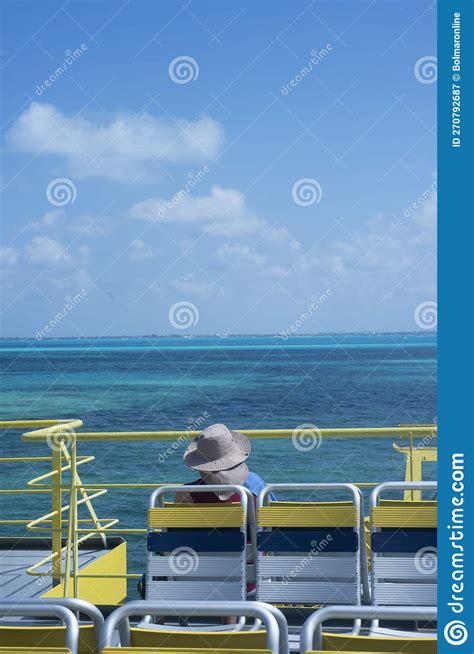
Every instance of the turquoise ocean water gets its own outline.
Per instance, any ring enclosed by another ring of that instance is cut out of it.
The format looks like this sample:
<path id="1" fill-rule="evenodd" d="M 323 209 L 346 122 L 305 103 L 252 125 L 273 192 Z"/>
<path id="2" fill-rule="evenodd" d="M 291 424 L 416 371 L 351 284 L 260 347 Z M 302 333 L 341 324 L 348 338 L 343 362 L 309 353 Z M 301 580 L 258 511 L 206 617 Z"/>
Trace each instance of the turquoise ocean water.
<path id="1" fill-rule="evenodd" d="M 322 427 L 395 426 L 400 423 L 432 423 L 436 415 L 436 334 L 337 335 L 297 337 L 286 340 L 277 337 L 141 338 L 30 340 L 0 340 L 1 419 L 56 418 L 82 418 L 86 431 L 182 430 L 222 421 L 234 428 L 294 428 L 305 423 Z M 404 458 L 392 449 L 392 440 L 325 441 L 311 450 L 298 450 L 290 440 L 252 441 L 251 467 L 270 482 L 305 481 L 381 481 L 404 478 Z M 180 443 L 167 452 L 170 442 L 116 443 L 79 443 L 78 454 L 94 454 L 96 461 L 81 468 L 83 482 L 183 482 L 196 478 L 181 464 L 185 445 Z M 112 491 L 95 502 L 100 516 L 120 518 L 123 527 L 144 527 L 148 491 Z M 3 495 L 0 518 L 28 518 L 48 511 L 48 498 L 44 495 L 15 496 Z M 47 463 L 0 464 L 1 488 L 23 488 L 29 479 L 48 470 Z M 48 456 L 47 445 L 21 443 L 16 429 L 1 432 L 1 456 Z M 144 558 L 143 538 L 128 538 L 132 571 L 142 569 Z M 434 478 L 435 468 L 427 466 L 427 476 Z M 12 528 L 3 527 L 3 534 L 12 533 Z"/>

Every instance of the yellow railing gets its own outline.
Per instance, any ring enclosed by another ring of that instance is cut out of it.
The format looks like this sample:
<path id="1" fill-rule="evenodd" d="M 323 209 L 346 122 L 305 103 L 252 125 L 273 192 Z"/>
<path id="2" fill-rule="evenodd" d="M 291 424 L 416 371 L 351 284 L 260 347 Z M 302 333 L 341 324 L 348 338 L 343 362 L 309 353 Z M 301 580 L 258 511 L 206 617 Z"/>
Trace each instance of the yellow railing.
<path id="1" fill-rule="evenodd" d="M 0 462 L 51 462 L 51 470 L 30 480 L 27 489 L 0 489 L 0 493 L 51 493 L 51 511 L 35 519 L 23 520 L 0 520 L 0 524 L 24 524 L 29 531 L 51 531 L 51 553 L 30 567 L 27 573 L 37 576 L 51 575 L 55 586 L 64 580 L 64 596 L 78 596 L 78 577 L 89 578 L 104 576 L 79 573 L 78 545 L 91 537 L 99 535 L 105 546 L 107 534 L 145 534 L 147 529 L 115 528 L 119 521 L 115 518 L 98 518 L 91 501 L 106 493 L 110 489 L 152 489 L 167 485 L 152 483 L 84 483 L 78 472 L 79 467 L 93 461 L 95 456 L 77 456 L 77 442 L 124 441 L 181 441 L 193 439 L 200 432 L 194 431 L 114 432 L 77 432 L 83 425 L 82 420 L 23 420 L 19 421 L 0 421 L 0 429 L 33 429 L 21 435 L 24 442 L 47 442 L 53 452 L 50 457 L 0 457 Z M 436 460 L 436 447 L 428 447 L 437 436 L 437 425 L 402 425 L 398 427 L 322 429 L 298 429 L 298 438 L 311 437 L 321 439 L 388 439 L 399 438 L 407 441 L 406 447 L 392 446 L 406 457 L 406 479 L 416 481 L 422 479 L 422 462 Z M 295 437 L 295 429 L 280 429 L 276 430 L 239 430 L 251 439 L 286 439 Z M 78 508 L 81 504 L 87 508 L 90 518 L 78 519 Z M 125 575 L 107 575 L 111 578 L 116 577 L 138 578 L 142 575 L 129 573 Z M 360 487 L 372 487 L 380 482 L 355 482 Z M 51 569 L 47 574 L 37 569 L 50 562 Z M 62 499 L 63 492 L 69 495 L 68 503 L 63 506 Z M 409 499 L 418 499 L 417 491 L 410 491 Z M 82 527 L 83 523 L 93 523 L 93 528 Z M 69 474 L 69 481 L 64 483 L 64 473 Z M 64 532 L 66 532 L 66 546 L 62 545 Z M 61 565 L 64 557 L 64 571 Z M 67 520 L 62 519 L 67 512 Z"/>

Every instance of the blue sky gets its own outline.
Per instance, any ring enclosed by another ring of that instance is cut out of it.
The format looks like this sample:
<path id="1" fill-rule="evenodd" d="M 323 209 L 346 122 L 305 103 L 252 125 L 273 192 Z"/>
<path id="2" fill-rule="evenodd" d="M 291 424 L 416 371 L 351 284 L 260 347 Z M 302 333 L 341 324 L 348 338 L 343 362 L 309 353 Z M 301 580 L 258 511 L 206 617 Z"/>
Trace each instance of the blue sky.
<path id="1" fill-rule="evenodd" d="M 3 2 L 2 98 L 2 225 L 0 255 L 3 304 L 1 327 L 3 336 L 33 336 L 49 324 L 48 336 L 210 333 L 246 333 L 416 330 L 429 327 L 419 316 L 436 301 L 436 6 L 422 1 L 314 2 L 72 2 Z"/>

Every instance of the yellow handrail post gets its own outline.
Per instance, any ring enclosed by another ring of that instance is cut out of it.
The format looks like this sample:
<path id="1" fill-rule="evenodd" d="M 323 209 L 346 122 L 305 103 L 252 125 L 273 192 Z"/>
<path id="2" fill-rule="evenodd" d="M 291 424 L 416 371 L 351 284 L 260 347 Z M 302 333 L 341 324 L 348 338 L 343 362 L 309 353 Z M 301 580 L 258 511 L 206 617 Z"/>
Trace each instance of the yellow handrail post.
<path id="1" fill-rule="evenodd" d="M 107 545 L 107 538 L 104 532 L 100 532 L 101 527 L 101 523 L 97 516 L 89 497 L 88 493 L 82 485 L 81 479 L 77 470 L 77 449 L 76 452 L 76 479 L 77 481 L 76 486 L 79 490 L 85 503 L 96 529 L 99 531 L 99 534 L 105 548 Z M 71 456 L 66 447 L 63 452 L 65 458 L 67 463 L 71 466 Z"/>
<path id="2" fill-rule="evenodd" d="M 61 583 L 61 571 L 62 531 L 62 514 L 61 510 L 62 498 L 61 483 L 62 485 L 62 460 L 61 447 L 51 445 L 52 453 L 52 478 L 53 480 L 51 493 L 52 501 L 52 539 L 51 552 L 53 557 L 52 562 L 52 583 L 53 587 Z"/>
<path id="3" fill-rule="evenodd" d="M 70 521 L 72 524 L 72 544 L 73 566 L 73 595 L 76 599 L 79 597 L 78 590 L 78 576 L 79 572 L 78 551 L 78 517 L 77 513 L 78 509 L 77 502 L 77 473 L 76 450 L 76 439 L 73 437 L 71 444 L 71 452 L 70 456 L 72 485 L 71 490 L 72 492 L 70 500 Z"/>

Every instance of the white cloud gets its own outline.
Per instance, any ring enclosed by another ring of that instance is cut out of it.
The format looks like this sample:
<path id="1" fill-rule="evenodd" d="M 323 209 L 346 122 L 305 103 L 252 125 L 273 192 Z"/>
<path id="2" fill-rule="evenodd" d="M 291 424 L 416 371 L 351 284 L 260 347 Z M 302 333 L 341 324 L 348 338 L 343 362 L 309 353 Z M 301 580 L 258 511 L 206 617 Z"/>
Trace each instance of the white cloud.
<path id="1" fill-rule="evenodd" d="M 219 186 L 213 186 L 210 195 L 193 198 L 189 194 L 177 199 L 174 203 L 163 198 L 153 198 L 137 203 L 131 207 L 130 212 L 133 217 L 154 222 L 169 223 L 200 223 L 204 231 L 216 235 L 237 235 L 253 233 L 265 226 L 265 222 L 248 209 L 245 196 L 242 192 L 234 189 L 226 189 Z"/>
<path id="2" fill-rule="evenodd" d="M 63 210 L 52 210 L 45 213 L 40 219 L 40 223 L 46 226 L 50 226 L 55 224 L 61 219 L 65 217 L 65 214 Z"/>
<path id="3" fill-rule="evenodd" d="M 262 271 L 263 276 L 272 277 L 279 279 L 286 277 L 288 271 L 285 267 L 278 265 L 272 265 Z"/>
<path id="4" fill-rule="evenodd" d="M 153 253 L 149 245 L 146 244 L 142 239 L 136 239 L 131 242 L 130 246 L 130 250 L 129 261 L 139 261 L 148 259 L 153 257 Z"/>
<path id="5" fill-rule="evenodd" d="M 266 257 L 260 254 L 248 246 L 236 244 L 229 244 L 227 243 L 216 249 L 216 256 L 218 260 L 231 264 L 237 259 L 248 261 L 257 265 L 257 266 L 261 266 L 266 262 Z"/>
<path id="6" fill-rule="evenodd" d="M 94 122 L 80 116 L 67 117 L 53 105 L 34 102 L 17 119 L 8 133 L 7 138 L 11 147 L 24 152 L 60 155 L 66 158 L 70 175 L 80 177 L 95 176 L 127 181 L 152 171 L 154 162 L 197 162 L 215 157 L 224 142 L 224 134 L 221 125 L 210 117 L 203 116 L 194 121 L 179 119 L 175 121 L 155 117 L 147 113 L 137 114 L 124 114 L 104 123 Z"/>
<path id="7" fill-rule="evenodd" d="M 394 217 L 377 216 L 361 225 L 359 229 L 345 239 L 323 242 L 317 250 L 312 250 L 310 260 L 303 262 L 310 275 L 321 274 L 328 285 L 334 283 L 334 278 L 341 284 L 348 302 L 357 302 L 360 310 L 358 319 L 362 319 L 366 311 L 382 311 L 374 302 L 374 298 L 379 302 L 399 301 L 402 297 L 402 307 L 409 301 L 415 305 L 420 299 L 436 297 L 436 197 L 409 218 L 398 219 Z M 314 264 L 311 272 L 311 260 Z"/>
<path id="8" fill-rule="evenodd" d="M 206 281 L 198 280 L 193 272 L 182 277 L 171 281 L 171 287 L 187 296 L 194 296 L 202 298 L 208 297 L 214 293 L 214 286 L 210 283 Z"/>
<path id="9" fill-rule="evenodd" d="M 0 265 L 11 266 L 15 265 L 18 261 L 19 257 L 19 253 L 17 249 L 13 247 L 0 247 Z"/>
<path id="10" fill-rule="evenodd" d="M 294 238 L 288 231 L 285 227 L 271 227 L 267 229 L 263 235 L 264 240 L 268 242 L 273 245 L 288 245 L 291 251 L 298 252 L 301 248 L 301 243 Z"/>
<path id="11" fill-rule="evenodd" d="M 353 273 L 376 273 L 381 276 L 398 279 L 401 275 L 408 274 L 415 269 L 421 258 L 433 249 L 436 239 L 436 213 L 431 205 L 417 212 L 413 219 L 396 220 L 379 215 L 366 223 L 363 228 L 354 233 L 347 240 L 337 240 L 328 245 L 324 245 L 325 252 L 320 260 L 335 277 L 347 276 Z"/>
<path id="12" fill-rule="evenodd" d="M 64 247 L 58 240 L 46 237 L 47 236 L 34 236 L 25 247 L 25 253 L 29 261 L 34 264 L 48 264 L 56 262 L 64 258 L 66 254 L 66 251 Z"/>
<path id="13" fill-rule="evenodd" d="M 259 217 L 248 207 L 245 194 L 238 190 L 214 185 L 209 196 L 193 197 L 187 194 L 177 195 L 171 201 L 163 198 L 153 198 L 134 204 L 130 210 L 130 215 L 135 218 L 153 222 L 178 224 L 185 223 L 195 223 L 199 225 L 202 231 L 211 235 L 232 237 L 256 234 L 261 236 L 261 240 L 272 246 L 284 247 L 295 253 L 301 249 L 301 245 L 289 232 L 286 228 L 271 226 L 267 220 Z"/>
<path id="14" fill-rule="evenodd" d="M 43 265 L 47 267 L 66 268 L 76 268 L 84 264 L 92 252 L 86 244 L 74 245 L 72 253 L 60 240 L 43 235 L 33 237 L 24 247 L 24 255 L 28 262 L 34 265 Z"/>

